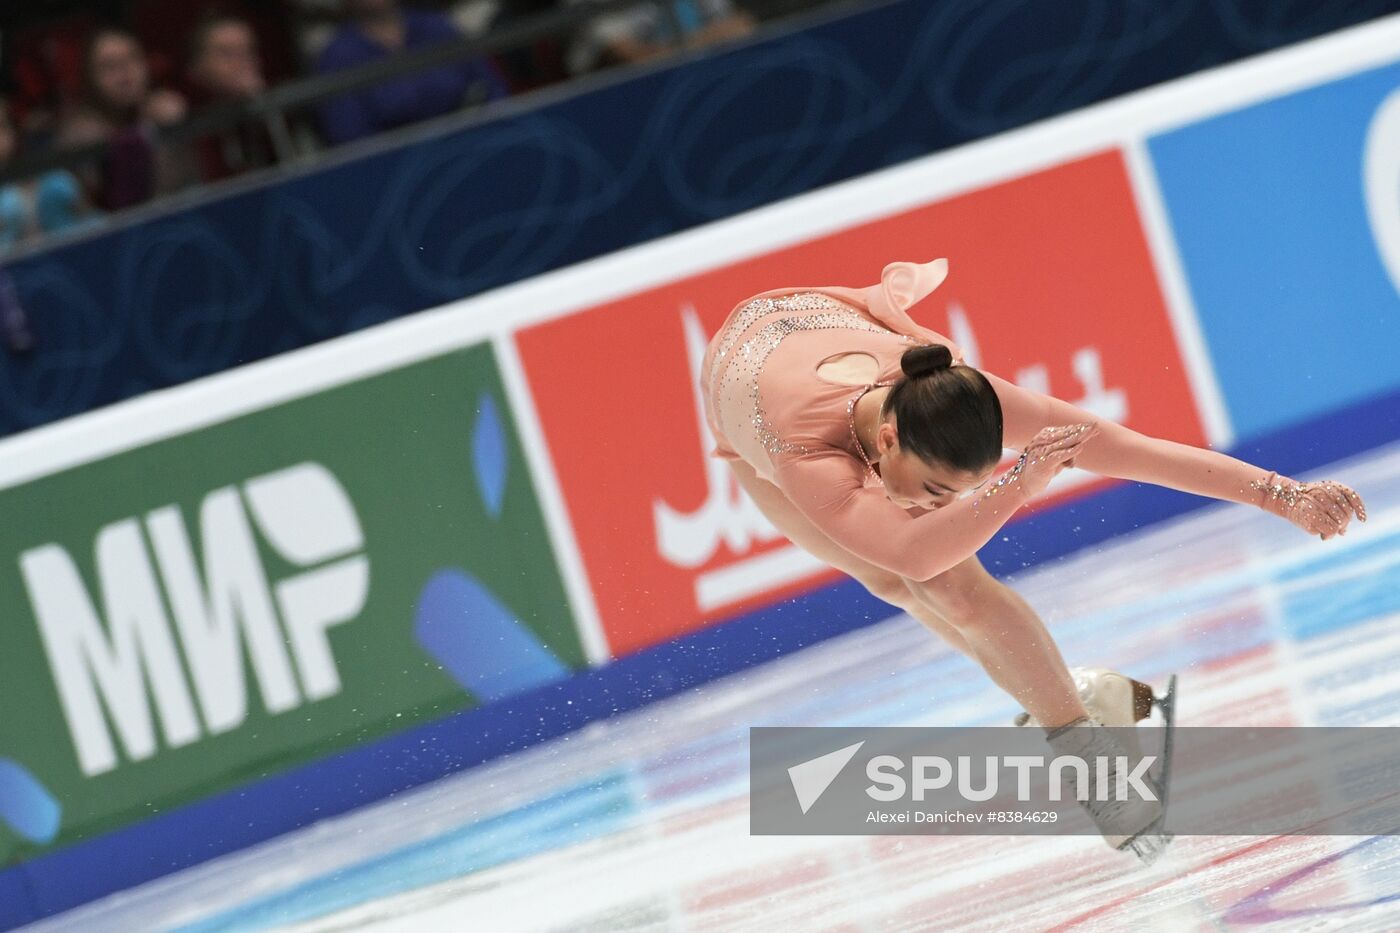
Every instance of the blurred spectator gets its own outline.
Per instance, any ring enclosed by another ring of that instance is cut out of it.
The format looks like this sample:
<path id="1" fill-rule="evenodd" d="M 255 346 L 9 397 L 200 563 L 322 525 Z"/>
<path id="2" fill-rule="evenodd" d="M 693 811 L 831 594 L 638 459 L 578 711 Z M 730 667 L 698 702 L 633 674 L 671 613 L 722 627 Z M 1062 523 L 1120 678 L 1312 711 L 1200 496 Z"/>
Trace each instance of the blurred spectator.
<path id="1" fill-rule="evenodd" d="M 256 96 L 266 88 L 255 34 L 251 25 L 239 16 L 215 11 L 197 25 L 191 38 L 187 76 L 189 103 L 193 109 L 238 102 Z M 201 177 L 206 181 L 214 181 L 274 163 L 275 153 L 267 128 L 261 119 L 243 120 L 220 132 L 193 140 L 193 154 Z"/>
<path id="2" fill-rule="evenodd" d="M 27 200 L 19 184 L 7 183 L 0 187 L 0 255 L 7 251 L 29 233 L 30 227 Z M 0 168 L 6 166 L 14 156 L 17 149 L 17 135 L 10 121 L 8 107 L 0 115 Z"/>
<path id="3" fill-rule="evenodd" d="M 86 39 L 95 24 L 84 16 L 76 16 L 57 21 L 36 24 L 3 34 L 4 44 L 3 54 L 7 54 L 15 93 L 9 101 L 11 121 L 22 130 L 23 146 L 40 148 L 52 144 L 58 125 L 58 121 L 65 108 L 80 96 L 82 85 L 82 57 Z"/>
<path id="4" fill-rule="evenodd" d="M 508 49 L 497 53 L 497 59 L 513 90 L 517 92 L 529 90 L 566 80 L 569 76 L 564 60 L 564 43 L 557 36 L 542 36 L 521 47 Z M 514 25 L 555 11 L 561 6 L 561 0 L 503 0 L 491 28 Z"/>
<path id="5" fill-rule="evenodd" d="M 728 0 L 658 0 L 654 3 L 643 3 L 634 8 L 599 16 L 582 29 L 569 48 L 567 56 L 570 72 L 576 75 L 617 64 L 646 61 L 671 53 L 678 41 L 686 47 L 693 48 L 749 34 L 755 27 L 755 18 Z M 587 0 L 569 0 L 576 3 Z"/>
<path id="6" fill-rule="evenodd" d="M 32 179 L 0 185 L 0 255 L 32 235 L 55 232 L 73 227 L 92 219 L 76 179 L 66 171 L 54 170 Z M 5 168 L 18 150 L 18 136 L 10 120 L 6 103 L 0 99 L 0 169 Z"/>
<path id="7" fill-rule="evenodd" d="M 302 76 L 303 69 L 295 35 L 295 27 L 301 6 L 294 0 L 123 0 L 125 15 L 123 19 L 145 48 L 153 84 L 168 82 L 180 89 L 188 69 L 191 37 L 213 18 L 225 17 L 238 18 L 254 32 L 261 73 L 269 87 Z"/>
<path id="8" fill-rule="evenodd" d="M 16 354 L 26 353 L 32 349 L 35 341 L 28 317 L 19 301 L 13 281 L 7 270 L 0 266 L 0 334 L 7 349 Z"/>
<path id="9" fill-rule="evenodd" d="M 59 130 L 60 145 L 77 146 L 106 141 L 107 148 L 96 168 L 79 171 L 95 205 L 107 211 L 136 205 L 180 186 L 189 178 L 188 166 L 178 153 L 156 141 L 155 128 L 181 121 L 187 110 L 184 98 L 171 90 L 151 90 L 144 53 L 136 38 L 122 28 L 107 26 L 94 31 L 86 44 L 84 58 L 84 100 L 66 115 Z"/>
<path id="10" fill-rule="evenodd" d="M 453 111 L 470 102 L 473 91 L 488 101 L 509 94 L 508 85 L 489 59 L 483 58 L 416 72 L 361 90 L 334 97 L 322 106 L 320 115 L 324 133 L 330 143 L 339 144 Z M 323 73 L 353 67 L 411 50 L 461 38 L 461 33 L 449 19 L 437 13 L 401 9 L 395 0 L 345 0 L 344 8 L 348 18 L 331 39 L 319 58 L 316 71 Z"/>

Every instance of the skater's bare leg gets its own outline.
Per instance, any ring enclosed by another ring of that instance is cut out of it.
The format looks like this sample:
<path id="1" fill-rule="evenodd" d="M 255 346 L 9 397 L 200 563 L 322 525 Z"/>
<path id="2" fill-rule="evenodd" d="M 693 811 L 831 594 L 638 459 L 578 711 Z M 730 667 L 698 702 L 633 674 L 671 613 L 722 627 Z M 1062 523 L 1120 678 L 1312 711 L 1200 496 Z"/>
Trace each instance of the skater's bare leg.
<path id="1" fill-rule="evenodd" d="M 897 577 L 899 583 L 909 595 L 909 605 L 900 607 L 959 651 L 975 661 L 976 657 L 971 646 L 961 632 L 923 599 L 907 578 Z"/>
<path id="2" fill-rule="evenodd" d="M 912 591 L 937 611 L 946 623 L 959 630 L 972 656 L 998 685 L 1017 700 L 1047 731 L 1087 715 L 1067 665 L 1041 619 L 1026 600 L 1005 584 L 990 575 L 975 555 L 928 581 L 905 581 Z"/>
<path id="3" fill-rule="evenodd" d="M 1039 616 L 1019 595 L 989 575 L 975 555 L 929 581 L 913 581 L 866 562 L 837 544 L 800 512 L 777 487 L 758 476 L 746 462 L 730 460 L 731 469 L 744 490 L 775 527 L 804 550 L 859 580 L 873 595 L 904 610 L 955 648 L 979 663 L 999 686 L 1012 696 L 1047 730 L 1087 715 L 1071 676 Z"/>

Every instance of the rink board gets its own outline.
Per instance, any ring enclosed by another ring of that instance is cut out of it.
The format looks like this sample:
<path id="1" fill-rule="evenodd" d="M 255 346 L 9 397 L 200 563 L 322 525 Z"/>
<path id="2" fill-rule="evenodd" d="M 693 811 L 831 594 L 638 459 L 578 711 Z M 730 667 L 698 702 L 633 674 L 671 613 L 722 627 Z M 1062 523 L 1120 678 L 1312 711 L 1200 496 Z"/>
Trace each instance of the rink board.
<path id="1" fill-rule="evenodd" d="M 1312 256 L 1312 276 L 1368 290 L 1290 306 L 1275 296 L 1305 292 L 1283 263 L 1273 280 L 1221 219 L 1258 203 L 1245 183 L 1210 191 L 1215 213 L 1196 204 L 1233 137 L 1296 122 L 1313 84 L 1356 103 L 1351 126 L 1373 157 L 1308 166 L 1287 146 L 1242 174 L 1356 172 L 1388 192 L 1385 111 L 1387 66 L 1400 52 L 1400 24 L 1385 22 L 1191 78 L 416 316 L 31 432 L 0 444 L 0 491 L 25 518 L 5 530 L 9 625 L 4 704 L 35 712 L 8 725 L 0 755 L 22 778 L 0 786 L 0 925 L 11 927 L 270 837 L 887 616 L 893 609 L 794 551 L 744 505 L 728 499 L 697 408 L 694 370 L 706 339 L 737 300 L 775 284 L 869 284 L 887 260 L 951 257 L 950 280 L 913 315 L 968 347 L 978 365 L 1153 435 L 1217 447 L 1284 472 L 1299 472 L 1400 437 L 1400 320 L 1386 271 L 1390 219 L 1354 177 L 1348 182 L 1378 247 Z M 1171 491 L 1068 473 L 981 553 L 991 570 L 1003 575 L 1205 503 Z M 97 688 L 56 645 L 54 630 L 96 652 L 115 618 L 142 638 L 150 685 L 126 671 L 125 687 Z M 234 642 L 207 605 L 216 564 L 265 585 L 226 588 L 244 609 L 259 591 L 269 606 L 258 635 L 246 617 Z M 341 618 L 299 617 L 293 583 L 319 580 L 343 602 Z M 1296 251 L 1317 215 L 1260 212 L 1254 220 Z M 205 530 L 243 528 L 253 549 L 217 564 Z M 323 656 L 359 658 L 329 674 Z M 1299 368 L 1312 348 L 1324 369 Z M 1321 318 L 1342 331 L 1309 329 Z"/>

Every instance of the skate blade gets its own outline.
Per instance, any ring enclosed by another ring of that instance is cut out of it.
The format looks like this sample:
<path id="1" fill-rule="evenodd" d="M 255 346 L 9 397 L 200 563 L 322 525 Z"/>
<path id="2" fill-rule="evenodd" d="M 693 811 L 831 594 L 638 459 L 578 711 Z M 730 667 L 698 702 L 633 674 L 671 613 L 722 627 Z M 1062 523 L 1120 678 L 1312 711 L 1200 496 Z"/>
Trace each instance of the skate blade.
<path id="1" fill-rule="evenodd" d="M 1160 857 L 1174 838 L 1174 834 L 1160 829 L 1161 819 L 1154 821 L 1153 827 L 1142 832 L 1123 844 L 1119 849 L 1132 852 L 1144 865 L 1151 865 Z"/>
<path id="2" fill-rule="evenodd" d="M 1163 696 L 1155 699 L 1162 712 L 1165 725 L 1163 740 L 1162 763 L 1158 782 L 1161 788 L 1161 793 L 1164 819 L 1169 805 L 1170 772 L 1172 757 L 1176 712 L 1175 707 L 1176 703 L 1177 675 L 1173 673 L 1169 678 L 1167 690 Z"/>
<path id="3" fill-rule="evenodd" d="M 1177 674 L 1171 674 L 1169 678 L 1166 692 L 1162 696 L 1153 696 L 1153 702 L 1163 713 L 1164 718 L 1169 724 L 1172 720 L 1175 710 Z"/>

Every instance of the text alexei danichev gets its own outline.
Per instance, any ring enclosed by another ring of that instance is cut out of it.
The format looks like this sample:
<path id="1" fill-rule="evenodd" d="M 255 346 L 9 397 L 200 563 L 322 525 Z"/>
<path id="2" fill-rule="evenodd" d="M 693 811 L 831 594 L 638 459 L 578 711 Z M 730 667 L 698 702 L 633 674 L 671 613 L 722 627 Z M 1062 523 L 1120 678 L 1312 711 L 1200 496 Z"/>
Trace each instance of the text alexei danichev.
<path id="1" fill-rule="evenodd" d="M 1059 814 L 1053 811 L 996 810 L 983 812 L 941 811 L 932 812 L 919 810 L 896 812 L 871 810 L 867 812 L 866 823 L 1010 823 L 1033 822 L 1057 822 Z"/>

